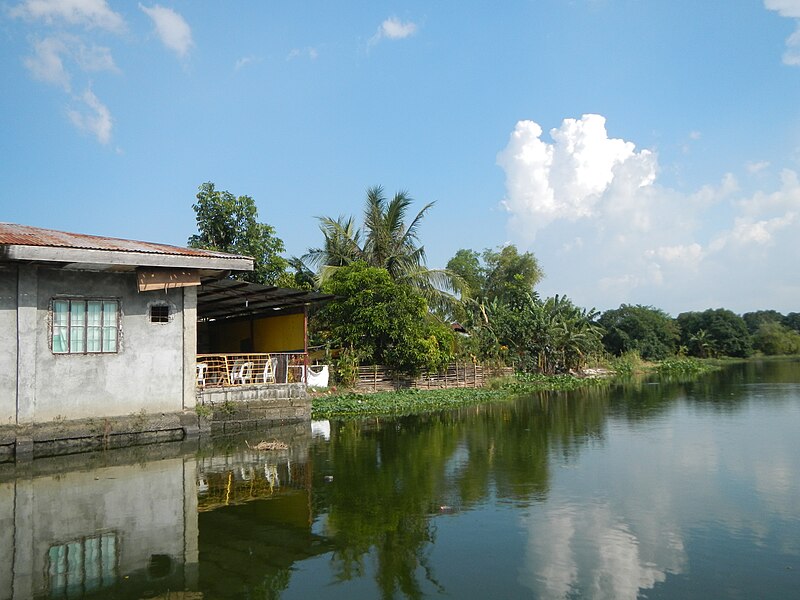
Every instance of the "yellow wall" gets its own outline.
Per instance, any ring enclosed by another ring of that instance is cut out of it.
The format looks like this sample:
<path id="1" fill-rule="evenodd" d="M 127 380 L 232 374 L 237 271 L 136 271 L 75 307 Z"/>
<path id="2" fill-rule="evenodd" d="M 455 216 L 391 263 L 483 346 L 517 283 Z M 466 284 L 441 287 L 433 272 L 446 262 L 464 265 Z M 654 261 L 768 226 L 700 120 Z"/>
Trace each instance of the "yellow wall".
<path id="1" fill-rule="evenodd" d="M 304 334 L 304 317 L 302 313 L 258 319 L 254 322 L 255 341 L 254 352 L 274 352 L 292 350 L 302 351 L 305 345 Z"/>
<path id="2" fill-rule="evenodd" d="M 211 327 L 209 352 L 227 353 L 258 352 L 302 351 L 304 347 L 304 317 L 302 313 L 255 319 L 252 323 L 252 331 L 250 320 L 234 321 L 219 321 L 207 324 Z M 254 339 L 250 347 L 251 330 Z"/>

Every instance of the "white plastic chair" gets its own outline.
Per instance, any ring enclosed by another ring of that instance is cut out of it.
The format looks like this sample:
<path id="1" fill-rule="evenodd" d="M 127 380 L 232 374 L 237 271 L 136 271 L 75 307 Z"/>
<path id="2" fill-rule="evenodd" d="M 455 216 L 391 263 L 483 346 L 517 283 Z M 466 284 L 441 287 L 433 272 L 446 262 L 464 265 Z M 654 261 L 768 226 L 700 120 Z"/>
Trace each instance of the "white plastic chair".
<path id="1" fill-rule="evenodd" d="M 252 373 L 253 363 L 248 361 L 244 362 L 236 361 L 230 375 L 232 385 L 233 384 L 246 384 L 252 377 Z"/>
<path id="2" fill-rule="evenodd" d="M 272 358 L 268 357 L 265 362 L 263 377 L 264 383 L 270 382 L 275 384 L 276 380 L 275 374 L 277 366 L 277 358 Z"/>
<path id="3" fill-rule="evenodd" d="M 208 365 L 205 363 L 197 363 L 197 370 L 196 381 L 197 385 L 201 387 L 205 387 L 206 383 L 205 375 L 208 368 Z"/>

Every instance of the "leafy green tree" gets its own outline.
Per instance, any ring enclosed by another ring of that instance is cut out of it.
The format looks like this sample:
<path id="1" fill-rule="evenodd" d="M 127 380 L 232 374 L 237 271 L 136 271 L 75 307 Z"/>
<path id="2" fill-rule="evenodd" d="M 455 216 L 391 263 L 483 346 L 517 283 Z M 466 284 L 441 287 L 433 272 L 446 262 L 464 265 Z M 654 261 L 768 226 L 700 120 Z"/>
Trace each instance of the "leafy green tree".
<path id="1" fill-rule="evenodd" d="M 703 330 L 702 339 L 715 354 L 734 357 L 748 357 L 752 352 L 751 338 L 744 319 L 731 311 L 722 308 L 708 310 L 701 312 L 693 312 L 681 313 L 677 319 L 681 337 L 681 344 L 687 346 L 692 354 L 699 356 L 704 356 L 698 344 L 699 331 Z"/>
<path id="2" fill-rule="evenodd" d="M 465 282 L 464 295 L 473 298 L 480 297 L 484 292 L 486 283 L 484 269 L 481 263 L 481 256 L 477 251 L 466 249 L 459 249 L 446 265 L 447 270 L 459 276 Z"/>
<path id="3" fill-rule="evenodd" d="M 216 190 L 214 183 L 208 182 L 201 185 L 193 208 L 196 214 L 198 233 L 189 238 L 188 243 L 190 247 L 199 248 L 248 256 L 254 259 L 254 272 L 242 274 L 240 278 L 252 282 L 273 285 L 285 271 L 288 263 L 280 255 L 284 250 L 284 243 L 275 234 L 274 227 L 258 222 L 258 212 L 253 198 L 246 196 L 237 197 L 227 191 Z"/>
<path id="4" fill-rule="evenodd" d="M 602 340 L 607 351 L 618 356 L 632 350 L 637 350 L 642 358 L 648 360 L 662 360 L 674 354 L 679 337 L 678 327 L 673 319 L 662 310 L 649 306 L 621 304 L 620 308 L 604 312 L 598 322 L 605 330 Z"/>
<path id="5" fill-rule="evenodd" d="M 315 316 L 313 326 L 317 333 L 331 345 L 352 350 L 361 363 L 383 364 L 399 372 L 416 373 L 425 370 L 440 370 L 450 360 L 454 333 L 448 328 L 429 316 L 426 301 L 408 285 L 394 281 L 386 270 L 358 262 L 335 270 L 321 289 L 337 296 Z"/>
<path id="6" fill-rule="evenodd" d="M 783 355 L 796 354 L 800 353 L 800 333 L 777 322 L 773 321 L 764 321 L 756 332 L 753 339 L 753 345 L 755 349 L 760 351 L 766 355 Z"/>
<path id="7" fill-rule="evenodd" d="M 795 331 L 800 332 L 800 312 L 790 312 L 783 318 L 782 323 L 785 326 Z"/>
<path id="8" fill-rule="evenodd" d="M 498 251 L 488 249 L 484 251 L 483 256 L 485 264 L 485 288 L 483 292 L 485 297 L 490 300 L 496 298 L 502 301 L 513 303 L 522 301 L 526 294 L 530 294 L 545 275 L 533 253 L 527 252 L 520 254 L 515 245 L 508 245 L 503 247 Z"/>
<path id="9" fill-rule="evenodd" d="M 761 310 L 757 311 L 745 313 L 741 316 L 746 324 L 750 333 L 755 334 L 764 323 L 776 323 L 781 324 L 785 318 L 782 314 L 774 310 Z"/>

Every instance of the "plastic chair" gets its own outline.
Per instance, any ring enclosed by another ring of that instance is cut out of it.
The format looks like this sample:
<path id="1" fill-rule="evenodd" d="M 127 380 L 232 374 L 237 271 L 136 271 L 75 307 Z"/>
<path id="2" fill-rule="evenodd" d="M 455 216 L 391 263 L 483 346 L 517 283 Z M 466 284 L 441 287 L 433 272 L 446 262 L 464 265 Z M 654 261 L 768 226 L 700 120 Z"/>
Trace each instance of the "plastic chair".
<path id="1" fill-rule="evenodd" d="M 263 377 L 264 383 L 270 382 L 272 383 L 276 383 L 276 379 L 275 375 L 277 364 L 277 358 L 268 357 L 265 362 Z"/>
<path id="2" fill-rule="evenodd" d="M 230 375 L 230 380 L 233 385 L 242 384 L 246 384 L 252 377 L 252 373 L 253 363 L 248 361 L 236 361 Z"/>
<path id="3" fill-rule="evenodd" d="M 201 387 L 205 387 L 206 383 L 206 372 L 209 366 L 205 363 L 197 363 L 196 368 L 197 366 L 196 384 Z"/>

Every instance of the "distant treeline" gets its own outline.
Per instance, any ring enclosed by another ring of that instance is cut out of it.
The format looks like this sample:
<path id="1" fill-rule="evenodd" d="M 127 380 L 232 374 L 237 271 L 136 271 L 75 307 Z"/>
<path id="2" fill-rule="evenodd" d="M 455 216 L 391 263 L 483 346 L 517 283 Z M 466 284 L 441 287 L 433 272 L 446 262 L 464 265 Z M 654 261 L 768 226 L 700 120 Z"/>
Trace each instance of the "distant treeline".
<path id="1" fill-rule="evenodd" d="M 760 310 L 738 315 L 727 309 L 710 309 L 700 312 L 686 312 L 673 319 L 662 310 L 649 306 L 623 304 L 617 309 L 607 311 L 600 316 L 598 323 L 605 331 L 601 341 L 608 352 L 617 355 L 630 351 L 638 351 L 642 358 L 649 360 L 660 360 L 678 354 L 694 356 L 702 358 L 723 356 L 747 358 L 757 352 L 767 355 L 800 354 L 800 313 L 792 312 L 785 315 L 773 310 Z"/>

